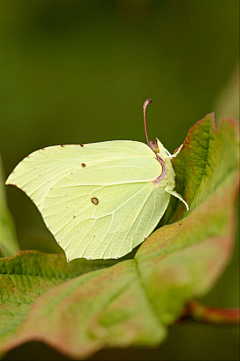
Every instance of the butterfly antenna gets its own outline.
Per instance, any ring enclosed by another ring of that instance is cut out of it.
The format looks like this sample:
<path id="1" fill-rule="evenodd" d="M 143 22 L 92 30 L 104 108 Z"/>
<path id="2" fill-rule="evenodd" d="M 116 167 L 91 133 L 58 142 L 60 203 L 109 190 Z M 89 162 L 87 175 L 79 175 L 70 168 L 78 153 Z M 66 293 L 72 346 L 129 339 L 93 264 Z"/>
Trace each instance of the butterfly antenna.
<path id="1" fill-rule="evenodd" d="M 150 144 L 147 132 L 146 119 L 146 111 L 147 107 L 152 101 L 153 100 L 149 98 L 144 102 L 143 107 L 143 113 L 144 125 L 145 133 L 148 145 L 150 146 Z"/>

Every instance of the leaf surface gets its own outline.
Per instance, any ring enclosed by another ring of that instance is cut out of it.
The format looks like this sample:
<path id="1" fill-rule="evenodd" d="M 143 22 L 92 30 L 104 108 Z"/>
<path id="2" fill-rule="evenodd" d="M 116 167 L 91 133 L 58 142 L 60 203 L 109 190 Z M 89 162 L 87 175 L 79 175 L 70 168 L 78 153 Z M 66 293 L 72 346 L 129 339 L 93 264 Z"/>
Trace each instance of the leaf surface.
<path id="1" fill-rule="evenodd" d="M 176 189 L 188 203 L 191 211 L 193 210 L 210 195 L 214 192 L 217 188 L 231 173 L 235 173 L 238 168 L 239 156 L 239 126 L 237 121 L 230 117 L 221 119 L 216 130 L 214 119 L 214 113 L 211 113 L 191 127 L 183 144 L 183 148 L 179 155 L 172 160 L 176 176 Z M 182 218 L 187 215 L 186 209 L 182 204 L 172 197 L 170 206 L 167 211 L 164 218 L 163 223 L 171 223 Z"/>
<path id="2" fill-rule="evenodd" d="M 14 337 L 17 328 L 23 322 L 29 311 L 30 306 L 44 293 L 56 286 L 68 280 L 85 273 L 114 264 L 110 261 L 94 261 L 90 263 L 83 259 L 74 261 L 67 265 L 64 255 L 46 254 L 36 251 L 23 251 L 12 258 L 0 258 L 0 346 L 7 339 Z"/>

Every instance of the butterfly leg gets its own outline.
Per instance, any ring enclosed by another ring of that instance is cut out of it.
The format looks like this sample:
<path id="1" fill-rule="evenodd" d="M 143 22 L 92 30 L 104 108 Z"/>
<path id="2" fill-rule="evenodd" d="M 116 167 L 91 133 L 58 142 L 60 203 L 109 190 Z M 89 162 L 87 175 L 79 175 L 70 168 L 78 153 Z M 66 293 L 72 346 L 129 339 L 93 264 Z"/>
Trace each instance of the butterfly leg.
<path id="1" fill-rule="evenodd" d="M 177 192 L 173 190 L 168 188 L 168 185 L 165 189 L 166 192 L 182 201 L 186 207 L 187 211 L 189 211 L 189 207 L 187 203 Z"/>

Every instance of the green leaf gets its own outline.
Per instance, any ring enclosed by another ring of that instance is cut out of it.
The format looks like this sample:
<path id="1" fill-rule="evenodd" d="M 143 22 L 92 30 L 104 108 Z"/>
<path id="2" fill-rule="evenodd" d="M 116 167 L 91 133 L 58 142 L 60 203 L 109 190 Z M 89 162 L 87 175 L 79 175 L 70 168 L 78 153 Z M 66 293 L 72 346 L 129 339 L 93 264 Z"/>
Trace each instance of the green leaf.
<path id="1" fill-rule="evenodd" d="M 6 257 L 11 256 L 15 254 L 20 251 L 16 237 L 13 221 L 10 213 L 7 207 L 5 197 L 3 182 L 3 169 L 1 159 L 0 157 L 0 257 Z"/>
<path id="2" fill-rule="evenodd" d="M 235 174 L 224 181 L 214 194 L 207 199 L 186 218 L 183 220 L 161 228 L 152 234 L 139 250 L 136 254 L 145 289 L 151 296 L 150 300 L 154 307 L 161 321 L 167 324 L 172 323 L 180 313 L 185 301 L 195 297 L 203 296 L 213 285 L 224 269 L 231 255 L 234 237 L 235 219 L 234 215 L 237 178 Z M 158 301 L 161 296 L 161 302 Z"/>
<path id="3" fill-rule="evenodd" d="M 82 274 L 112 265 L 115 262 L 102 260 L 89 262 L 84 259 L 74 261 L 70 263 L 66 263 L 66 258 L 62 255 L 45 254 L 37 251 L 24 251 L 13 257 L 0 259 L 0 353 L 2 344 L 7 339 L 14 337 L 18 326 L 23 322 L 27 315 L 31 306 L 39 296 L 51 289 L 55 286 L 67 281 Z"/>
<path id="4" fill-rule="evenodd" d="M 25 252 L 12 258 L 0 259 L 0 321 L 0 352 L 5 352 L 25 342 L 32 340 L 41 340 L 71 357 L 84 358 L 103 347 L 126 347 L 130 345 L 152 346 L 158 344 L 166 337 L 167 326 L 175 322 L 181 313 L 186 302 L 194 297 L 201 297 L 212 287 L 221 274 L 231 255 L 234 237 L 235 223 L 235 206 L 238 182 L 238 156 L 237 123 L 230 119 L 223 120 L 216 131 L 213 126 L 213 119 L 211 114 L 191 128 L 184 144 L 183 152 L 174 164 L 177 174 L 177 184 L 182 190 L 190 206 L 191 212 L 187 215 L 180 204 L 174 203 L 167 216 L 173 223 L 160 228 L 149 237 L 138 250 L 134 259 L 122 260 L 115 263 L 79 260 L 66 264 L 62 255 L 46 255 L 35 252 Z"/>
<path id="5" fill-rule="evenodd" d="M 173 164 L 176 175 L 176 190 L 180 193 L 190 206 L 190 212 L 194 209 L 210 195 L 214 192 L 221 183 L 230 175 L 235 172 L 238 167 L 239 153 L 238 123 L 232 118 L 221 118 L 216 131 L 213 112 L 201 120 L 196 123 L 189 131 L 187 136 L 184 142 L 184 146 L 178 157 L 173 158 Z M 172 197 L 170 205 L 163 220 L 164 224 L 173 222 L 182 218 L 187 215 L 186 209 L 182 204 Z"/>

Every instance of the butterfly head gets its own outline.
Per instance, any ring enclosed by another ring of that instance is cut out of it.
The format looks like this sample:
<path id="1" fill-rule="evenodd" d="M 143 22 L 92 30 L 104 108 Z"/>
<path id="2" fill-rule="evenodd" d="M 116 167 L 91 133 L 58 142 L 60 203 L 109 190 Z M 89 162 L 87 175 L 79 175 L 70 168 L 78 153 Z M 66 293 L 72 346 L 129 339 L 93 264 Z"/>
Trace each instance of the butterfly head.
<path id="1" fill-rule="evenodd" d="M 149 146 L 153 151 L 153 152 L 157 154 L 158 153 L 159 153 L 158 141 L 156 137 L 155 141 L 156 142 L 154 142 L 150 140 L 148 146 L 149 144 Z"/>

